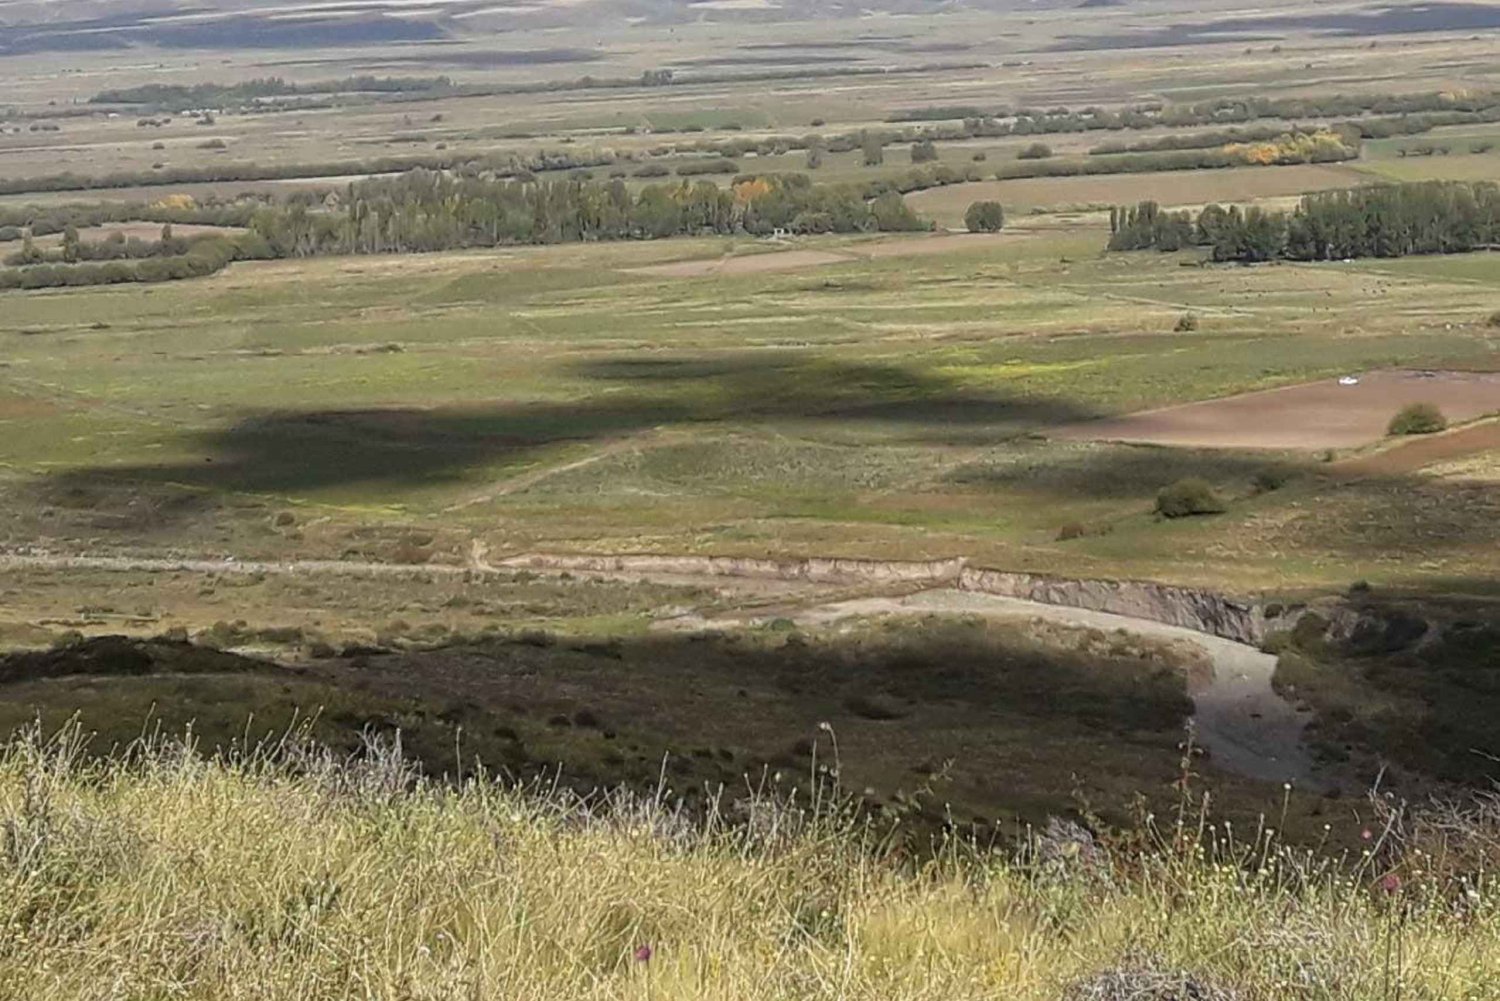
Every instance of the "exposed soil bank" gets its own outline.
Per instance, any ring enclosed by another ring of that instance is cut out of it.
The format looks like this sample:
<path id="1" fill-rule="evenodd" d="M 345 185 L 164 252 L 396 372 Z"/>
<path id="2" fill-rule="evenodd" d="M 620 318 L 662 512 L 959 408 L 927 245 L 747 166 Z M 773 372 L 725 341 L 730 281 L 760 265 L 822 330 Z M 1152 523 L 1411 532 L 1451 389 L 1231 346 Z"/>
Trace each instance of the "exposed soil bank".
<path id="1" fill-rule="evenodd" d="M 930 561 L 886 561 L 817 558 L 789 561 L 731 557 L 693 556 L 576 556 L 529 554 L 500 561 L 501 567 L 605 574 L 744 577 L 842 584 L 902 585 L 945 587 L 1158 622 L 1245 644 L 1258 645 L 1265 635 L 1265 618 L 1258 606 L 1210 591 L 1142 581 L 1080 580 L 970 567 L 964 558 Z"/>

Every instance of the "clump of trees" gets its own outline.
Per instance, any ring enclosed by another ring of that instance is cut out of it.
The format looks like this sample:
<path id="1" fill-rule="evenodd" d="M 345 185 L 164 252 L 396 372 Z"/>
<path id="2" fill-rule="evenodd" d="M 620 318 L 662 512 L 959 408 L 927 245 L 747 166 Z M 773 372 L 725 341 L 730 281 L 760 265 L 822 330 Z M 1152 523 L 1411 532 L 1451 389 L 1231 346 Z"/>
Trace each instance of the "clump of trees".
<path id="1" fill-rule="evenodd" d="M 1306 195 L 1291 213 L 1208 205 L 1194 220 L 1187 212 L 1169 213 L 1152 202 L 1112 210 L 1110 250 L 1157 249 L 1171 252 L 1192 245 L 1210 247 L 1215 261 L 1255 262 L 1282 259 L 1310 261 L 1465 252 L 1500 245 L 1500 186 L 1492 182 L 1433 182 L 1372 186 Z"/>
<path id="2" fill-rule="evenodd" d="M 1108 245 L 1110 250 L 1158 249 L 1164 252 L 1181 249 L 1196 244 L 1193 221 L 1189 212 L 1166 212 L 1155 201 L 1143 201 L 1137 206 L 1111 207 L 1111 239 Z"/>
<path id="3" fill-rule="evenodd" d="M 315 212 L 298 205 L 261 209 L 250 224 L 278 256 L 293 257 L 325 253 L 376 253 L 425 251 L 506 244 L 657 238 L 695 233 L 769 233 L 778 227 L 799 232 L 849 232 L 927 228 L 895 191 L 867 197 L 858 187 L 814 184 L 802 174 L 740 175 L 727 189 L 706 181 L 648 185 L 633 193 L 622 180 L 517 181 L 502 178 L 416 171 L 398 177 L 370 179 L 353 184 L 334 210 Z"/>
<path id="4" fill-rule="evenodd" d="M 648 185 L 633 193 L 621 179 L 540 181 L 418 170 L 397 177 L 369 179 L 350 185 L 341 196 L 322 201 L 301 197 L 255 206 L 243 234 L 211 235 L 182 240 L 166 229 L 155 244 L 114 238 L 86 244 L 71 229 L 60 250 L 43 254 L 28 237 L 10 269 L 0 270 L 0 289 L 165 280 L 210 274 L 234 260 L 305 257 L 323 254 L 415 252 L 510 244 L 653 238 L 705 233 L 764 235 L 781 228 L 800 233 L 930 230 L 894 186 L 818 185 L 802 174 L 740 175 L 727 188 L 705 181 Z"/>
<path id="5" fill-rule="evenodd" d="M 1448 425 L 1446 417 L 1436 405 L 1424 402 L 1418 402 L 1403 407 L 1394 415 L 1388 426 L 1387 433 L 1393 436 L 1420 435 L 1437 433 L 1446 429 Z"/>
<path id="6" fill-rule="evenodd" d="M 968 231 L 974 233 L 992 233 L 1001 231 L 1005 222 L 1005 213 L 1001 203 L 994 201 L 976 201 L 969 206 L 965 214 L 965 225 Z"/>
<path id="7" fill-rule="evenodd" d="M 915 164 L 936 161 L 939 155 L 934 143 L 929 138 L 913 143 L 910 154 L 911 162 Z"/>

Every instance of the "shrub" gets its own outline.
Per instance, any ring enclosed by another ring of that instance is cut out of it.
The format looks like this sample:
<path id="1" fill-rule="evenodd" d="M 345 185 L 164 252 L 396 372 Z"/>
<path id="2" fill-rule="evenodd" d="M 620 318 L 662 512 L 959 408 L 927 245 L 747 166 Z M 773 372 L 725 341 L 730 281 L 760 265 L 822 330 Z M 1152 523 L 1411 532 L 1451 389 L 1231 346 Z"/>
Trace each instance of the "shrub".
<path id="1" fill-rule="evenodd" d="M 999 231 L 1004 227 L 1005 217 L 1003 207 L 1000 203 L 992 201 L 979 201 L 971 204 L 965 213 L 965 224 L 968 231 L 976 233 L 985 232 L 990 233 Z"/>
<path id="2" fill-rule="evenodd" d="M 1184 313 L 1179 317 L 1174 326 L 1174 331 L 1179 333 L 1196 331 L 1199 327 L 1199 321 L 1195 313 Z"/>
<path id="3" fill-rule="evenodd" d="M 1025 147 L 1017 153 L 1017 159 L 1024 160 L 1039 160 L 1051 158 L 1054 154 L 1052 148 L 1045 143 L 1037 142 Z"/>
<path id="4" fill-rule="evenodd" d="M 738 165 L 734 160 L 726 158 L 718 158 L 706 160 L 695 160 L 679 164 L 674 172 L 681 177 L 709 174 L 736 174 L 739 169 Z"/>
<path id="5" fill-rule="evenodd" d="M 1256 472 L 1252 478 L 1252 485 L 1257 493 L 1268 493 L 1281 489 L 1287 482 L 1290 476 L 1286 470 L 1274 467 L 1266 467 Z"/>
<path id="6" fill-rule="evenodd" d="M 1166 487 L 1159 492 L 1156 503 L 1156 510 L 1162 517 L 1175 518 L 1222 513 L 1226 508 L 1225 503 L 1205 480 L 1194 478 L 1185 478 Z"/>
<path id="7" fill-rule="evenodd" d="M 930 138 L 913 144 L 911 148 L 911 162 L 918 163 L 935 161 L 940 157 Z"/>
<path id="8" fill-rule="evenodd" d="M 1500 328 L 1500 311 L 1496 311 L 1489 316 L 1486 322 L 1487 326 L 1494 328 Z"/>
<path id="9" fill-rule="evenodd" d="M 1084 537 L 1088 534 L 1086 526 L 1079 522 L 1067 522 L 1059 530 L 1057 536 L 1057 541 L 1068 541 Z"/>
<path id="10" fill-rule="evenodd" d="M 1447 428 L 1448 423 L 1446 418 L 1438 407 L 1430 403 L 1414 403 L 1404 407 L 1395 414 L 1388 427 L 1388 435 L 1416 435 L 1437 433 Z"/>

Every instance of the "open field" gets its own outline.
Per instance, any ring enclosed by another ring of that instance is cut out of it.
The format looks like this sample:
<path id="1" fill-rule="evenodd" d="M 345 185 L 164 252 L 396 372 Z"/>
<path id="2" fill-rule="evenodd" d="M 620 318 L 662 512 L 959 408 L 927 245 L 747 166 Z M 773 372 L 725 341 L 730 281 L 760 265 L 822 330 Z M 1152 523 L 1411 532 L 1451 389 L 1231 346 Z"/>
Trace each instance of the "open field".
<path id="1" fill-rule="evenodd" d="M 972 555 L 992 565 L 1090 574 L 1159 575 L 1236 589 L 1331 584 L 1362 578 L 1482 579 L 1495 560 L 1489 497 L 1442 509 L 1445 542 L 1415 562 L 1365 546 L 1360 490 L 1330 489 L 1310 458 L 1035 440 L 1031 435 L 1061 425 L 1378 369 L 1493 366 L 1497 349 L 1482 323 L 1496 301 L 1485 254 L 1437 263 L 1455 276 L 1339 265 L 1185 268 L 1170 254 L 1098 255 L 1103 231 L 1078 226 L 1023 230 L 994 239 L 954 237 L 952 254 L 884 257 L 880 246 L 926 247 L 924 240 L 798 240 L 790 252 L 855 257 L 802 271 L 653 279 L 632 270 L 677 261 L 743 261 L 768 269 L 780 254 L 752 241 L 698 240 L 238 265 L 203 282 L 14 296 L 2 324 L 7 540 L 97 550 L 167 547 L 255 556 L 391 555 L 408 534 L 428 539 L 426 559 L 458 560 L 474 539 L 496 554 L 528 549 L 896 556 Z M 1159 525 L 1149 513 L 1157 489 L 1186 475 L 1206 476 L 1243 500 L 1229 515 L 1198 525 Z M 1257 468 L 1290 462 L 1297 487 L 1256 498 L 1246 492 Z M 1182 311 L 1200 315 L 1199 332 L 1171 333 Z M 1082 539 L 1056 540 L 1067 523 L 1092 526 Z M 1435 486 L 1380 485 L 1417 499 Z M 1315 523 L 1300 516 L 1307 503 L 1326 508 Z"/>
<path id="2" fill-rule="evenodd" d="M 482 176 L 624 185 L 729 184 L 741 172 L 806 172 L 814 184 L 892 185 L 937 231 L 761 239 L 683 210 L 681 226 L 596 227 L 587 234 L 697 233 L 683 238 L 542 244 L 585 232 L 537 226 L 524 244 L 442 253 L 302 257 L 336 246 L 377 250 L 501 243 L 502 221 L 475 213 L 467 241 L 377 202 L 358 204 L 406 231 L 356 244 L 299 238 L 203 279 L 3 294 L 0 318 L 0 729 L 81 714 L 92 752 L 127 743 L 146 722 L 194 729 L 208 748 L 296 727 L 352 755 L 366 732 L 399 732 L 431 776 L 485 767 L 572 786 L 669 784 L 698 810 L 713 787 L 837 769 L 869 814 L 1011 836 L 1056 814 L 1106 826 L 1183 803 L 1182 779 L 1246 829 L 1268 811 L 1299 842 L 1361 846 L 1353 791 L 1378 774 L 1403 797 L 1485 780 L 1493 744 L 1500 554 L 1500 454 L 1492 420 L 1408 444 L 1382 440 L 1401 403 L 1431 400 L 1460 422 L 1500 412 L 1500 254 L 1217 267 L 1204 251 L 1107 253 L 1109 205 L 1289 207 L 1300 195 L 1385 180 L 1494 176 L 1500 127 L 1478 120 L 1367 142 L 1351 162 L 1004 180 L 1035 142 L 1072 161 L 1107 143 L 1222 144 L 1219 127 L 1287 128 L 1385 116 L 1375 105 L 1426 94 L 1442 113 L 1500 85 L 1488 5 L 1226 0 L 942 5 L 700 4 L 316 4 L 288 10 L 144 0 L 116 13 L 62 1 L 0 4 L 0 177 L 14 206 L 249 194 L 305 207 L 312 230 L 359 201 L 347 186 L 404 158 Z M 937 592 L 888 561 L 956 562 L 1037 576 L 1055 605 L 1129 591 L 1139 603 L 1133 630 L 1085 616 L 1000 616 L 972 594 Z M 984 977 L 841 991 L 848 998 L 1048 997 L 1056 983 L 992 966 Z M 582 571 L 579 557 L 632 555 L 801 560 L 780 576 Z M 1206 480 L 1223 512 L 1179 519 L 1157 515 L 1159 493 L 1184 479 Z M 1228 659 L 1163 638 L 1158 600 L 1195 611 Z M 610 980 L 614 953 L 591 961 L 593 997 L 659 997 L 651 979 Z M 273 76 L 268 95 L 224 97 L 223 86 L 89 102 L 108 89 L 235 84 Z M 976 199 L 1000 200 L 1008 225 L 996 236 L 952 232 Z M 1358 96 L 1348 113 L 1223 103 Z M 867 131 L 938 129 L 930 160 L 910 135 L 867 152 Z M 817 578 L 823 558 L 871 561 L 860 579 Z M 1269 607 L 1331 617 L 1287 636 Z M 730 142 L 735 165 L 697 177 L 688 166 Z M 1184 754 L 1190 713 L 1220 752 Z M 818 202 L 791 229 L 849 228 L 837 225 Z M 119 187 L 77 190 L 62 174 L 116 176 Z M 445 982 L 423 997 L 471 994 L 482 980 Z M 156 223 L 91 229 L 154 238 Z M 1222 610 L 1243 633 L 1213 632 Z"/>
<path id="3" fill-rule="evenodd" d="M 1359 373 L 1357 385 L 1344 385 L 1334 380 L 1156 410 L 1115 419 L 1069 426 L 1047 432 L 1063 440 L 1113 441 L 1206 448 L 1295 449 L 1353 448 L 1369 445 L 1384 437 L 1391 417 L 1404 406 L 1419 403 L 1434 403 L 1451 421 L 1463 422 L 1500 413 L 1500 374 L 1405 370 Z"/>
<path id="4" fill-rule="evenodd" d="M 1304 165 L 1283 167 L 1248 167 L 1195 171 L 1169 171 L 1139 174 L 1038 178 L 975 182 L 928 190 L 910 196 L 910 203 L 920 212 L 947 226 L 961 226 L 964 209 L 975 200 L 997 200 L 1023 210 L 1128 204 L 1151 200 L 1172 207 L 1196 206 L 1212 202 L 1232 204 L 1360 185 L 1370 179 L 1348 165 Z"/>
<path id="5" fill-rule="evenodd" d="M 847 264 L 860 260 L 951 255 L 961 253 L 983 253 L 997 246 L 1013 244 L 1017 238 L 1011 235 L 962 234 L 854 242 L 830 250 L 783 250 L 776 252 L 754 253 L 707 259 L 681 261 L 630 269 L 629 273 L 668 278 L 693 278 L 713 276 L 734 276 L 803 271 L 833 264 Z"/>

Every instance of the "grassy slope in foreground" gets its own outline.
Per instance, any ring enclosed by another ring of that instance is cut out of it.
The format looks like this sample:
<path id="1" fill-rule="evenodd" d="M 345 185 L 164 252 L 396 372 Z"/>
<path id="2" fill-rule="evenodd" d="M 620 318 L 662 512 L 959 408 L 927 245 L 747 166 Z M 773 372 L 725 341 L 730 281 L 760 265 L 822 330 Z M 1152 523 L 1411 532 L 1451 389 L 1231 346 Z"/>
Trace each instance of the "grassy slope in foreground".
<path id="1" fill-rule="evenodd" d="M 16 741 L 0 753 L 0 803 L 8 849 L 0 859 L 0 994 L 15 1001 L 71 1001 L 97 997 L 101 983 L 129 984 L 133 996 L 301 1001 L 356 997 L 767 1001 L 814 998 L 879 999 L 1231 998 L 1236 999 L 1495 999 L 1500 915 L 1492 888 L 1468 882 L 1494 860 L 1495 807 L 1449 834 L 1440 863 L 1414 853 L 1437 842 L 1400 839 L 1372 820 L 1372 857 L 1321 864 L 1278 847 L 1270 832 L 1185 829 L 1099 843 L 1073 828 L 1050 831 L 1030 864 L 950 841 L 927 864 L 906 864 L 833 810 L 810 816 L 754 794 L 722 806 L 743 824 L 703 826 L 659 803 L 625 799 L 587 804 L 474 782 L 461 789 L 411 784 L 389 753 L 347 763 L 301 752 L 298 768 L 205 761 L 169 748 L 140 753 L 133 764 L 81 765 L 57 748 Z"/>

